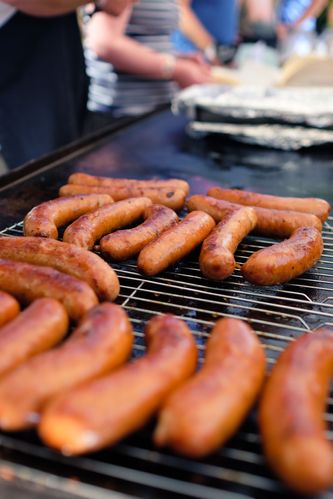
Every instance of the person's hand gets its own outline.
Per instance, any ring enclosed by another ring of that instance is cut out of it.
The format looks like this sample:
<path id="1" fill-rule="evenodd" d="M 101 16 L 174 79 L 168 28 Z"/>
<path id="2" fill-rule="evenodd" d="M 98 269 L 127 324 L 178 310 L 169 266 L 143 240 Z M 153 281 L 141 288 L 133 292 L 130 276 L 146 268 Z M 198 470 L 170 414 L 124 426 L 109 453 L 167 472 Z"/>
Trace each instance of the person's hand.
<path id="1" fill-rule="evenodd" d="M 284 41 L 288 36 L 291 28 L 289 25 L 280 23 L 276 26 L 276 30 L 277 36 L 280 41 Z"/>
<path id="2" fill-rule="evenodd" d="M 178 58 L 186 60 L 191 61 L 208 70 L 209 70 L 210 66 L 207 62 L 201 52 L 191 52 L 191 53 L 179 54 L 177 56 Z"/>
<path id="3" fill-rule="evenodd" d="M 196 84 L 213 83 L 213 81 L 210 70 L 210 66 L 204 65 L 204 66 L 193 61 L 184 59 L 185 58 L 177 58 L 174 71 L 173 78 L 181 88 L 184 88 L 191 85 Z"/>

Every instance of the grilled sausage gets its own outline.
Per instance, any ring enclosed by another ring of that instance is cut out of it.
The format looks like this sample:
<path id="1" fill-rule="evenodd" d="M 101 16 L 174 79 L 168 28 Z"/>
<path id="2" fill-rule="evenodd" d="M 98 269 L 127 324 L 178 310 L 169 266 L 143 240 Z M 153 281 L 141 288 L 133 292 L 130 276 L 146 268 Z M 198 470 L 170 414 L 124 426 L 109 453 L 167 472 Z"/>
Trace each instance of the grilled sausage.
<path id="1" fill-rule="evenodd" d="M 257 218 L 255 232 L 262 235 L 283 238 L 290 237 L 293 232 L 298 228 L 303 227 L 314 227 L 320 231 L 322 230 L 322 224 L 319 218 L 314 215 L 300 212 L 277 210 L 254 207 Z M 220 221 L 230 211 L 238 209 L 243 205 L 239 205 L 207 196 L 195 195 L 190 198 L 188 205 L 190 211 L 199 209 L 206 212 L 212 216 L 216 221 Z"/>
<path id="2" fill-rule="evenodd" d="M 149 243 L 154 240 L 163 232 L 178 222 L 178 218 L 175 212 L 169 208 L 157 204 L 148 207 L 145 211 L 145 222 L 138 226 L 132 229 L 117 231 L 102 238 L 100 244 L 102 252 L 106 253 L 114 259 L 120 261 L 125 260 L 137 254 Z"/>
<path id="3" fill-rule="evenodd" d="M 193 377 L 170 395 L 165 402 L 159 415 L 158 425 L 154 435 L 154 441 L 159 446 L 169 445 L 177 452 L 193 458 L 201 458 L 214 451 L 235 433 L 253 404 L 263 383 L 266 363 L 264 351 L 257 337 L 251 328 L 242 320 L 225 318 L 217 321 L 207 343 L 204 363 L 202 369 Z"/>
<path id="4" fill-rule="evenodd" d="M 246 280 L 254 284 L 261 285 L 273 285 L 285 283 L 309 270 L 320 258 L 323 250 L 323 243 L 321 235 L 317 229 L 310 227 L 304 227 L 296 230 L 292 236 L 287 240 L 269 247 L 260 250 L 252 255 L 242 267 L 241 271 Z"/>
<path id="5" fill-rule="evenodd" d="M 89 214 L 84 215 L 68 226 L 64 233 L 63 241 L 74 244 L 85 249 L 92 249 L 95 243 L 103 236 L 115 230 L 128 225 L 142 217 L 146 208 L 152 204 L 150 199 L 144 198 L 132 198 L 117 202 L 111 205 L 105 206 Z"/>
<path id="6" fill-rule="evenodd" d="M 189 184 L 185 181 L 180 179 L 161 179 L 141 180 L 135 179 L 115 178 L 96 176 L 78 172 L 71 175 L 70 176 L 67 183 L 74 184 L 90 185 L 108 187 L 116 187 L 120 188 L 124 187 L 149 188 L 147 187 L 158 188 L 179 189 L 184 191 L 186 195 L 190 192 Z"/>
<path id="7" fill-rule="evenodd" d="M 333 328 L 323 327 L 312 333 L 304 335 L 291 343 L 279 358 L 264 389 L 259 412 L 259 423 L 262 436 L 264 451 L 269 462 L 278 476 L 299 493 L 312 494 L 318 493 L 333 485 L 333 450 L 332 446 L 325 436 L 326 426 L 323 416 L 327 397 L 329 390 L 329 383 L 333 373 Z"/>
<path id="8" fill-rule="evenodd" d="M 257 218 L 257 223 L 254 231 L 258 234 L 270 237 L 287 238 L 291 236 L 295 230 L 304 227 L 312 227 L 321 232 L 322 228 L 322 224 L 319 218 L 315 215 L 299 212 L 277 210 L 254 207 Z"/>
<path id="9" fill-rule="evenodd" d="M 36 424 L 39 419 L 39 414 L 45 404 L 50 398 L 83 382 L 104 374 L 123 363 L 127 358 L 131 350 L 132 342 L 132 330 L 126 312 L 116 304 L 104 303 L 92 309 L 83 319 L 78 327 L 62 345 L 49 351 L 37 355 L 4 376 L 0 381 L 0 427 L 9 431 L 27 428 Z"/>
<path id="10" fill-rule="evenodd" d="M 188 254 L 206 238 L 213 228 L 215 224 L 213 219 L 205 213 L 200 211 L 196 211 L 186 216 L 182 221 L 161 234 L 159 238 L 149 244 L 140 252 L 137 264 L 140 271 L 147 275 L 155 275 L 159 273 Z"/>
<path id="11" fill-rule="evenodd" d="M 36 237 L 0 237 L 0 258 L 11 259 L 39 265 L 52 267 L 59 271 L 71 275 L 88 283 L 97 294 L 101 300 L 109 300 L 113 301 L 119 294 L 119 282 L 116 272 L 101 258 L 95 254 L 71 244 L 54 240 Z"/>
<path id="12" fill-rule="evenodd" d="M 59 193 L 60 196 L 67 196 L 91 193 L 109 194 L 116 201 L 118 201 L 134 197 L 147 197 L 154 203 L 161 204 L 177 211 L 184 207 L 186 196 L 186 191 L 179 189 L 164 187 L 142 187 L 134 185 L 114 186 L 116 187 L 91 185 L 71 184 L 66 184 L 60 188 Z"/>
<path id="13" fill-rule="evenodd" d="M 246 235 L 255 227 L 257 218 L 254 210 L 249 207 L 243 207 L 236 211 L 230 213 L 216 226 L 208 237 L 204 240 L 201 251 L 199 261 L 201 271 L 207 278 L 217 280 L 223 280 L 230 276 L 234 271 L 236 264 L 234 254 L 239 244 Z"/>
<path id="14" fill-rule="evenodd" d="M 9 323 L 0 328 L 0 374 L 2 376 L 7 371 L 17 366 L 30 357 L 48 349 L 53 346 L 63 338 L 67 331 L 69 323 L 68 317 L 65 309 L 61 303 L 56 300 L 49 298 L 41 298 L 36 300 Z"/>
<path id="15" fill-rule="evenodd" d="M 24 303 L 29 303 L 37 298 L 46 297 L 57 299 L 64 305 L 67 312 L 72 319 L 76 320 L 82 317 L 87 311 L 98 303 L 97 297 L 94 292 L 87 283 L 49 267 L 44 267 L 11 260 L 0 259 L 0 289 L 8 292 Z"/>
<path id="16" fill-rule="evenodd" d="M 166 315 L 153 318 L 146 327 L 145 334 L 148 345 L 148 351 L 146 355 L 119 369 L 106 377 L 73 390 L 51 402 L 44 413 L 39 428 L 39 433 L 45 442 L 67 454 L 78 454 L 94 450 L 113 443 L 145 424 L 151 416 L 159 407 L 168 394 L 195 371 L 197 355 L 197 348 L 191 333 L 185 323 L 174 317 Z"/>
<path id="17" fill-rule="evenodd" d="M 56 239 L 58 238 L 58 231 L 57 227 L 64 225 L 69 222 L 88 212 L 90 212 L 100 207 L 112 202 L 112 198 L 106 194 L 83 194 L 75 196 L 58 198 L 43 203 L 33 208 L 26 216 L 24 220 L 24 234 L 27 236 L 37 236 Z"/>
<path id="18" fill-rule="evenodd" d="M 0 327 L 13 319 L 19 314 L 20 310 L 20 306 L 16 299 L 7 293 L 0 291 Z"/>
<path id="19" fill-rule="evenodd" d="M 271 209 L 296 211 L 300 212 L 311 213 L 315 215 L 323 222 L 327 219 L 331 208 L 329 203 L 323 199 L 315 198 L 305 198 L 281 197 L 234 189 L 225 189 L 218 187 L 213 187 L 208 190 L 208 195 L 220 199 L 248 206 L 254 206 Z"/>

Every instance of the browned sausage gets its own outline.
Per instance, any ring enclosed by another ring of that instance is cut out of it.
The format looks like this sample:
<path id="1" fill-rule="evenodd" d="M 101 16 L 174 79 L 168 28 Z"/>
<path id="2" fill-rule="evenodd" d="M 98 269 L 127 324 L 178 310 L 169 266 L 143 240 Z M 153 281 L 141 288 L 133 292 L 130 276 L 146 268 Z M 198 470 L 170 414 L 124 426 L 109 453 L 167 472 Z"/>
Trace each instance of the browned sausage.
<path id="1" fill-rule="evenodd" d="M 67 332 L 69 321 L 66 311 L 62 304 L 56 300 L 49 298 L 41 298 L 36 300 L 9 323 L 0 328 L 0 375 L 13 368 L 35 354 L 47 350 L 61 340 Z"/>
<path id="2" fill-rule="evenodd" d="M 178 220 L 176 213 L 169 208 L 157 204 L 148 207 L 145 211 L 145 222 L 138 226 L 132 229 L 117 231 L 102 238 L 100 244 L 102 252 L 106 253 L 114 259 L 120 261 L 125 260 L 137 254 L 149 243 L 154 240 L 163 232 L 175 224 Z"/>
<path id="3" fill-rule="evenodd" d="M 290 237 L 293 232 L 298 228 L 303 227 L 314 227 L 321 231 L 322 227 L 320 219 L 314 215 L 300 212 L 277 210 L 254 207 L 257 218 L 257 223 L 255 228 L 255 232 L 262 235 L 283 238 Z M 226 201 L 217 199 L 209 196 L 195 195 L 190 198 L 188 205 L 190 211 L 199 209 L 205 211 L 213 217 L 217 221 L 219 221 L 230 211 L 238 209 L 243 205 L 239 205 Z"/>
<path id="4" fill-rule="evenodd" d="M 11 260 L 0 259 L 0 289 L 8 292 L 24 303 L 29 303 L 37 298 L 46 297 L 57 299 L 64 305 L 67 312 L 72 319 L 76 320 L 82 317 L 87 311 L 98 303 L 97 297 L 94 292 L 87 283 L 49 267 L 44 267 Z"/>
<path id="5" fill-rule="evenodd" d="M 74 184 L 66 184 L 60 188 L 59 193 L 60 196 L 67 196 L 91 193 L 109 194 L 116 201 L 127 199 L 133 197 L 147 197 L 154 203 L 161 204 L 177 211 L 183 208 L 184 204 L 185 204 L 186 194 L 182 189 L 169 188 L 165 187 L 161 188 L 153 187 L 142 187 L 134 185 L 115 186 L 116 187 L 88 185 Z"/>
<path id="6" fill-rule="evenodd" d="M 84 194 L 76 196 L 57 198 L 43 203 L 33 208 L 26 216 L 24 220 L 24 234 L 27 236 L 37 236 L 58 239 L 58 227 L 65 224 L 77 218 L 85 213 L 93 211 L 102 206 L 112 202 L 112 198 L 106 194 Z"/>
<path id="7" fill-rule="evenodd" d="M 119 294 L 119 280 L 114 270 L 101 258 L 95 254 L 71 244 L 54 240 L 36 237 L 0 237 L 0 258 L 11 259 L 39 265 L 52 267 L 59 271 L 71 275 L 88 283 L 94 290 L 101 300 L 109 300 L 113 301 Z"/>
<path id="8" fill-rule="evenodd" d="M 300 212 L 277 210 L 254 207 L 257 217 L 257 223 L 255 229 L 256 233 L 270 237 L 287 238 L 291 236 L 295 230 L 304 227 L 312 227 L 320 231 L 322 230 L 322 224 L 319 218 L 314 215 Z"/>
<path id="9" fill-rule="evenodd" d="M 242 267 L 241 271 L 244 277 L 253 284 L 262 285 L 274 285 L 284 283 L 302 274 L 308 270 L 319 260 L 323 250 L 323 243 L 321 235 L 317 229 L 310 227 L 304 227 L 296 230 L 289 239 L 282 242 L 255 252 Z"/>
<path id="10" fill-rule="evenodd" d="M 333 447 L 324 434 L 327 428 L 323 415 L 329 390 L 330 379 L 333 374 L 333 328 L 323 327 L 312 333 L 306 334 L 290 344 L 279 358 L 265 387 L 260 405 L 259 420 L 265 454 L 274 471 L 292 488 L 300 493 L 311 494 L 316 494 L 333 485 Z"/>
<path id="11" fill-rule="evenodd" d="M 13 319 L 19 314 L 20 310 L 20 306 L 16 299 L 7 293 L 0 291 L 0 327 Z"/>
<path id="12" fill-rule="evenodd" d="M 91 185 L 107 187 L 131 187 L 146 188 L 150 187 L 157 188 L 179 189 L 184 191 L 186 195 L 190 192 L 189 184 L 185 181 L 180 179 L 158 179 L 144 180 L 120 178 L 115 178 L 96 176 L 83 173 L 74 173 L 68 178 L 68 183 L 73 184 Z"/>
<path id="13" fill-rule="evenodd" d="M 196 367 L 197 353 L 196 343 L 186 324 L 172 315 L 154 317 L 146 326 L 145 335 L 148 345 L 147 354 L 103 378 L 73 390 L 51 402 L 42 416 L 39 432 L 43 440 L 49 445 L 58 449 L 67 454 L 78 454 L 94 450 L 114 443 L 129 433 L 144 425 L 161 404 L 168 394 L 193 373 Z"/>
<path id="14" fill-rule="evenodd" d="M 68 226 L 64 233 L 63 241 L 74 244 L 85 249 L 92 249 L 95 243 L 103 236 L 115 230 L 128 225 L 142 217 L 146 208 L 152 204 L 150 199 L 146 198 L 131 198 L 126 200 L 120 201 L 113 204 L 105 206 L 91 213 L 84 215 Z"/>
<path id="15" fill-rule="evenodd" d="M 186 216 L 182 221 L 161 234 L 158 239 L 154 240 L 149 244 L 140 252 L 137 264 L 140 271 L 147 275 L 155 275 L 159 273 L 188 254 L 205 239 L 212 230 L 215 225 L 214 220 L 204 212 L 196 211 Z"/>
<path id="16" fill-rule="evenodd" d="M 217 280 L 223 280 L 230 276 L 234 271 L 236 264 L 234 254 L 239 244 L 246 235 L 255 227 L 257 219 L 254 209 L 246 206 L 236 211 L 228 213 L 204 241 L 202 247 L 199 260 L 201 271 L 207 278 Z"/>
<path id="17" fill-rule="evenodd" d="M 83 319 L 78 327 L 62 345 L 47 352 L 42 353 L 30 359 L 3 377 L 0 381 L 0 427 L 9 431 L 22 429 L 35 425 L 39 419 L 39 414 L 45 404 L 50 398 L 83 382 L 104 374 L 123 363 L 127 358 L 131 350 L 132 342 L 132 329 L 126 313 L 119 305 L 104 303 L 92 309 Z"/>
<path id="18" fill-rule="evenodd" d="M 286 210 L 296 211 L 300 212 L 311 213 L 315 215 L 323 222 L 327 219 L 331 208 L 329 203 L 323 199 L 315 198 L 280 197 L 276 196 L 234 189 L 225 189 L 218 187 L 213 187 L 208 190 L 208 195 L 220 199 L 248 206 L 254 206 L 271 209 Z"/>
<path id="19" fill-rule="evenodd" d="M 264 380 L 266 363 L 264 351 L 255 333 L 246 323 L 240 320 L 227 318 L 218 320 L 206 345 L 205 361 L 201 370 L 192 378 L 170 395 L 165 402 L 160 413 L 157 427 L 154 436 L 154 441 L 158 446 L 167 445 L 173 448 L 177 452 L 193 458 L 200 458 L 214 451 L 233 435 L 243 421 L 256 398 Z"/>

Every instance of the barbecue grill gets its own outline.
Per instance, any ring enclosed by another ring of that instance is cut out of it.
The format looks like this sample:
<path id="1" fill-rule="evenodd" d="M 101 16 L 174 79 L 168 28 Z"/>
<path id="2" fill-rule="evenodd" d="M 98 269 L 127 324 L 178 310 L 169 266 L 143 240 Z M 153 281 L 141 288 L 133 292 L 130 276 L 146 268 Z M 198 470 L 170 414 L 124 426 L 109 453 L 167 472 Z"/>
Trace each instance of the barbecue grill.
<path id="1" fill-rule="evenodd" d="M 253 410 L 234 438 L 216 453 L 207 459 L 193 460 L 178 456 L 167 450 L 157 450 L 152 444 L 153 422 L 117 445 L 87 456 L 70 458 L 61 455 L 44 446 L 33 431 L 10 434 L 0 434 L 0 485 L 4 484 L 4 495 L 8 487 L 8 497 L 14 497 L 97 498 L 136 496 L 153 498 L 188 497 L 211 499 L 226 497 L 238 499 L 247 497 L 264 498 L 292 497 L 291 493 L 271 472 L 265 463 L 256 422 L 256 414 Z M 210 281 L 201 276 L 196 252 L 158 277 L 144 277 L 138 273 L 135 260 L 112 265 L 120 277 L 121 292 L 116 302 L 123 306 L 130 316 L 135 333 L 134 357 L 141 356 L 145 350 L 143 334 L 144 324 L 155 314 L 172 313 L 187 322 L 194 334 L 199 347 L 201 363 L 207 337 L 216 320 L 224 316 L 240 318 L 249 321 L 265 347 L 269 369 L 286 345 L 305 332 L 309 332 L 325 325 L 333 325 L 333 218 L 329 218 L 323 229 L 324 254 L 315 267 L 302 276 L 285 285 L 261 288 L 246 282 L 238 270 L 222 284 Z M 17 219 L 15 223 L 8 223 L 0 233 L 7 236 L 22 235 L 23 228 L 22 217 L 33 205 L 56 196 L 57 189 L 73 171 L 86 171 L 95 174 L 114 175 L 112 162 L 125 158 L 124 167 L 118 170 L 117 176 L 140 177 L 132 163 L 126 163 L 126 154 L 121 145 L 123 141 L 131 143 L 138 125 L 149 131 L 152 123 L 160 120 L 159 134 L 165 134 L 170 117 L 162 113 L 111 135 L 113 140 L 93 141 L 91 153 L 77 149 L 77 159 L 65 155 L 53 165 L 50 160 L 44 167 L 42 173 L 40 168 L 3 187 L 3 200 L 10 200 L 18 189 L 27 193 L 26 198 L 18 207 L 9 201 L 7 220 Z M 273 243 L 270 239 L 251 235 L 244 240 L 237 250 L 236 261 L 241 264 L 255 251 Z M 177 162 L 184 160 L 184 153 L 173 152 L 173 173 L 169 176 L 183 175 Z M 207 169 L 202 177 L 216 184 L 214 168 Z M 106 155 L 105 148 L 116 152 L 110 156 L 110 170 L 103 169 Z M 333 399 L 329 398 L 325 419 L 331 424 Z M 159 149 L 160 143 L 157 139 L 151 150 L 153 157 L 164 153 Z M 179 130 L 172 147 L 180 143 L 182 121 L 179 121 Z M 192 188 L 193 193 L 205 192 L 206 186 L 201 190 Z M 149 156 L 148 163 L 146 177 L 150 176 Z M 328 492 L 323 497 L 333 497 L 333 493 Z M 327 433 L 333 441 L 333 431 Z M 194 178 L 191 187 L 198 185 Z"/>

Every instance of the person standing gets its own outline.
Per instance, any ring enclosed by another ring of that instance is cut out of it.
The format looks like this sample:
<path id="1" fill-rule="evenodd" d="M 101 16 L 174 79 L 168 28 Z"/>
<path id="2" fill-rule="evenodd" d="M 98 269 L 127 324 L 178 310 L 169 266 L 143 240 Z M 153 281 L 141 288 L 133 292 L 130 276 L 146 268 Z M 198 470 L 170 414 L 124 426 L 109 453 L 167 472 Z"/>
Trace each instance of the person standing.
<path id="1" fill-rule="evenodd" d="M 0 152 L 9 169 L 14 168 L 49 152 L 79 137 L 86 107 L 87 84 L 81 38 L 76 16 L 75 9 L 84 4 L 85 0 L 5 0 L 0 2 L 0 58 L 1 62 L 0 81 Z M 130 0 L 99 0 L 99 7 L 104 8 L 115 15 L 120 14 Z"/>
<path id="2" fill-rule="evenodd" d="M 174 45 L 177 52 L 182 53 L 201 52 L 210 63 L 219 63 L 218 47 L 231 47 L 236 44 L 238 35 L 239 8 L 237 0 L 180 0 L 181 11 L 180 24 L 180 29 L 174 33 L 173 38 Z"/>

